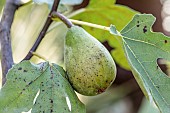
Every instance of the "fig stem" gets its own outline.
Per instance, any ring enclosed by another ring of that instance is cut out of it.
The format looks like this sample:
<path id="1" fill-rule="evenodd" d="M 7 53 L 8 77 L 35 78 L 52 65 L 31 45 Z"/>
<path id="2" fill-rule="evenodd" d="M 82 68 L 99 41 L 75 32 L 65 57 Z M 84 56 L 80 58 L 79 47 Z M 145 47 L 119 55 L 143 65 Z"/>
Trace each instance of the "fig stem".
<path id="1" fill-rule="evenodd" d="M 74 23 L 79 25 L 83 25 L 91 27 L 100 29 L 108 31 L 110 31 L 110 27 L 100 25 L 87 22 L 77 20 L 71 19 L 69 19 L 70 21 Z"/>
<path id="2" fill-rule="evenodd" d="M 35 52 L 31 51 L 30 51 L 32 55 L 34 55 L 41 59 L 45 61 L 48 61 L 46 58 L 39 54 Z"/>
<path id="3" fill-rule="evenodd" d="M 58 18 L 64 23 L 65 23 L 68 28 L 72 28 L 70 27 L 74 26 L 70 20 L 62 14 L 58 12 L 54 11 L 52 13 L 52 19 L 56 21 L 56 18 Z"/>

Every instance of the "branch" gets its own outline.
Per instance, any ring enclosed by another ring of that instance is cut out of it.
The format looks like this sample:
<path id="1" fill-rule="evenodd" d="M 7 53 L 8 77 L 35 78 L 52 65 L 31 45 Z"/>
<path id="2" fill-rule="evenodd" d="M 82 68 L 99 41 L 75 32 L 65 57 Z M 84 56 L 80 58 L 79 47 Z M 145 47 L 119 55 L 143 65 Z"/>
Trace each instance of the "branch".
<path id="1" fill-rule="evenodd" d="M 12 55 L 11 40 L 10 32 L 12 23 L 14 18 L 15 11 L 19 8 L 20 4 L 18 1 L 19 0 L 6 0 L 6 2 L 2 17 L 0 24 L 0 39 L 2 56 L 1 56 L 2 72 L 2 85 L 4 85 L 6 81 L 6 75 L 8 71 L 12 66 L 14 64 Z"/>
<path id="2" fill-rule="evenodd" d="M 35 52 L 42 40 L 44 38 L 47 31 L 53 20 L 51 19 L 52 13 L 53 11 L 57 11 L 57 10 L 60 0 L 55 0 L 53 4 L 53 6 L 48 16 L 44 26 L 39 35 L 36 41 L 33 46 L 30 50 L 29 52 L 23 60 L 30 60 L 33 55 L 32 52 Z"/>

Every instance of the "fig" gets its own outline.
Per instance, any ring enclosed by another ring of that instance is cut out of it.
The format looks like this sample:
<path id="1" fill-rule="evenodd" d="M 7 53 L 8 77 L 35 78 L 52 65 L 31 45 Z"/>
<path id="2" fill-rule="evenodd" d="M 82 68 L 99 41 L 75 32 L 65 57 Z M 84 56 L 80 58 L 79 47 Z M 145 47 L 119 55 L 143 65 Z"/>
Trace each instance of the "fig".
<path id="1" fill-rule="evenodd" d="M 91 96 L 99 94 L 103 92 L 111 85 L 114 80 L 116 76 L 116 67 L 114 61 L 112 57 L 106 48 L 95 38 L 87 32 L 82 28 L 78 26 L 72 26 L 70 29 L 69 27 L 65 38 L 64 57 L 65 66 L 69 82 L 75 90 L 76 91 L 82 95 Z"/>

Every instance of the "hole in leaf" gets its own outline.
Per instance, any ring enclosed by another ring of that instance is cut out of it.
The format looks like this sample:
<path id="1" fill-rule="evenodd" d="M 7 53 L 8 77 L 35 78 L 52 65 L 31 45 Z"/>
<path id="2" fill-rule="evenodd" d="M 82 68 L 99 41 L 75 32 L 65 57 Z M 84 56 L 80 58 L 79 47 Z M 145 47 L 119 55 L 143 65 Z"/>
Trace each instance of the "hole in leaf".
<path id="1" fill-rule="evenodd" d="M 34 99 L 33 104 L 37 103 L 36 102 L 36 100 L 40 93 L 40 89 L 39 89 Z"/>
<path id="2" fill-rule="evenodd" d="M 71 103 L 69 97 L 66 97 L 66 101 L 69 109 L 71 112 Z"/>
<path id="3" fill-rule="evenodd" d="M 170 61 L 168 61 L 162 58 L 158 58 L 157 61 L 158 67 L 156 68 L 160 68 L 162 71 L 163 72 L 169 77 L 170 77 Z"/>

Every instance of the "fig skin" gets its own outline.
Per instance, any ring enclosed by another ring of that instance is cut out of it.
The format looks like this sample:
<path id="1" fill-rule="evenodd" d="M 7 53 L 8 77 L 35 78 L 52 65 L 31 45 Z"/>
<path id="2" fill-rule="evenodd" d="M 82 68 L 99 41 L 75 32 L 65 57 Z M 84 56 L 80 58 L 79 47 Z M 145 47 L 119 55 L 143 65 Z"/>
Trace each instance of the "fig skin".
<path id="1" fill-rule="evenodd" d="M 64 55 L 64 59 L 66 71 L 68 76 L 68 79 L 74 89 L 79 93 L 83 95 L 89 96 L 93 96 L 101 93 L 105 91 L 112 83 L 115 79 L 116 75 L 116 67 L 114 61 L 112 57 L 106 48 L 96 39 L 88 33 L 82 28 L 78 26 L 72 26 L 72 27 L 68 29 L 65 39 Z"/>

